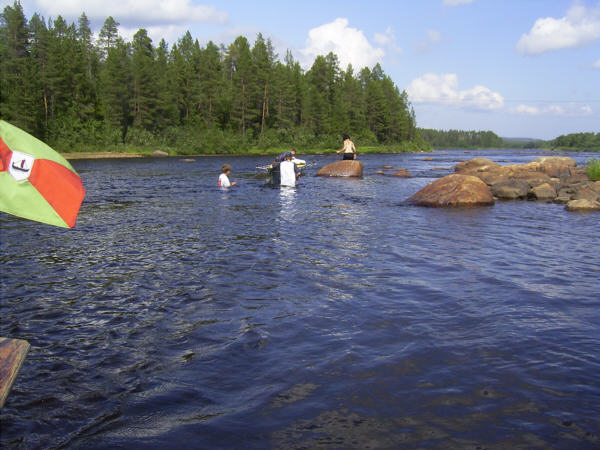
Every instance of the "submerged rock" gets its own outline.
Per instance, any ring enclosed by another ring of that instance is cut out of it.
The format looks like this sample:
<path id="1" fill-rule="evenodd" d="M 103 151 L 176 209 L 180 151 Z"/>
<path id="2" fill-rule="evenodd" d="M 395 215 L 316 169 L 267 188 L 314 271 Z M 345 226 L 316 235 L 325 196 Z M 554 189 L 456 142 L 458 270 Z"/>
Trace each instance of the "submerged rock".
<path id="1" fill-rule="evenodd" d="M 316 176 L 337 177 L 353 177 L 362 178 L 363 174 L 363 163 L 359 161 L 353 160 L 342 160 L 327 165 L 321 168 L 316 174 Z"/>
<path id="2" fill-rule="evenodd" d="M 470 175 L 452 174 L 436 180 L 426 186 L 408 199 L 408 203 L 419 206 L 436 207 L 463 207 L 486 206 L 494 204 L 494 197 L 489 187 L 482 181 L 478 178 Z"/>
<path id="3" fill-rule="evenodd" d="M 412 178 L 412 176 L 407 169 L 403 168 L 396 170 L 391 176 L 403 178 Z"/>

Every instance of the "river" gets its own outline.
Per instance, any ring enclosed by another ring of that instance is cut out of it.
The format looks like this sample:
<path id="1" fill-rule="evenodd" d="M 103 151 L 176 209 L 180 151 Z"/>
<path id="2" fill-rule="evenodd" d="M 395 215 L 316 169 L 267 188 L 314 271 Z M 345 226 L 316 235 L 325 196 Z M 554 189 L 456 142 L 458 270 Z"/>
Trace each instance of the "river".
<path id="1" fill-rule="evenodd" d="M 496 202 L 495 206 L 470 209 L 435 209 L 406 206 L 403 201 L 435 178 L 448 174 L 458 161 L 483 155 L 503 164 L 528 162 L 541 153 L 518 151 L 476 151 L 450 150 L 424 154 L 360 155 L 365 165 L 363 180 L 313 177 L 318 168 L 336 159 L 332 156 L 306 156 L 310 164 L 296 189 L 271 189 L 255 168 L 270 161 L 267 157 L 198 157 L 191 163 L 178 158 L 72 161 L 87 191 L 75 229 L 64 230 L 0 214 L 1 336 L 28 340 L 32 346 L 0 416 L 2 448 L 412 448 L 508 448 L 599 448 L 600 440 L 600 214 L 567 212 L 562 205 L 540 202 Z M 238 185 L 226 191 L 215 186 L 222 163 L 229 163 Z M 376 174 L 384 165 L 406 169 L 415 176 L 409 180 Z M 569 154 L 583 165 L 593 154 Z"/>

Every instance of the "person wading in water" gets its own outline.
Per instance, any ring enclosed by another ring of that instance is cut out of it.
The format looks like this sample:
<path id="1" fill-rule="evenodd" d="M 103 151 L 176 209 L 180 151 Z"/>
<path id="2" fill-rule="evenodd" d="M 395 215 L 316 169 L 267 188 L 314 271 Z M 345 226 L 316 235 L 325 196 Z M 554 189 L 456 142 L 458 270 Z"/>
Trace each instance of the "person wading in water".
<path id="1" fill-rule="evenodd" d="M 356 148 L 354 144 L 351 140 L 349 134 L 343 134 L 343 148 L 337 151 L 336 153 L 343 153 L 343 160 L 352 160 L 356 159 Z"/>

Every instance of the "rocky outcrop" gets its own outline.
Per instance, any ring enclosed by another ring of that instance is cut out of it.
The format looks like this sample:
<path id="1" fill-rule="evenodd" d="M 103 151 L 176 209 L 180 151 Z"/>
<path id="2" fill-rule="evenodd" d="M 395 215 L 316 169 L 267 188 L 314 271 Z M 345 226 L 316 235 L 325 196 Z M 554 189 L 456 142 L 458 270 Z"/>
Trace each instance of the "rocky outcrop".
<path id="1" fill-rule="evenodd" d="M 454 169 L 457 174 L 475 176 L 488 185 L 496 198 L 510 200 L 524 199 L 546 201 L 551 201 L 562 204 L 568 204 L 575 200 L 589 200 L 592 204 L 587 206 L 587 210 L 593 210 L 593 203 L 600 201 L 600 183 L 595 183 L 590 180 L 583 167 L 577 167 L 575 162 L 572 158 L 551 156 L 537 158 L 528 163 L 504 166 L 486 158 L 476 158 L 456 164 Z M 576 206 L 571 206 L 566 208 L 573 211 Z"/>
<path id="2" fill-rule="evenodd" d="M 363 174 L 363 166 L 362 162 L 354 160 L 342 160 L 327 165 L 321 168 L 316 174 L 316 176 L 333 177 L 353 177 L 362 178 Z"/>
<path id="3" fill-rule="evenodd" d="M 475 176 L 458 174 L 452 174 L 436 180 L 426 186 L 408 199 L 408 203 L 419 206 L 436 207 L 468 207 L 494 205 L 494 197 L 490 189 L 485 183 Z"/>
<path id="4" fill-rule="evenodd" d="M 168 153 L 160 150 L 155 150 L 152 154 L 153 157 L 168 157 L 169 155 Z"/>

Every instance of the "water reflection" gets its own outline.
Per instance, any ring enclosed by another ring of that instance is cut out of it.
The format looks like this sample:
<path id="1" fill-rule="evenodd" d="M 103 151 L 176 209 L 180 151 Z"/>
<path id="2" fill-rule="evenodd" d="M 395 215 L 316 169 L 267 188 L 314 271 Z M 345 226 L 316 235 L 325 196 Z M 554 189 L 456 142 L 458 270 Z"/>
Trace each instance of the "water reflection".
<path id="1" fill-rule="evenodd" d="M 279 192 L 279 201 L 280 207 L 279 216 L 281 225 L 285 227 L 295 222 L 298 211 L 296 203 L 297 199 L 297 195 L 296 188 L 292 187 L 282 186 Z"/>

